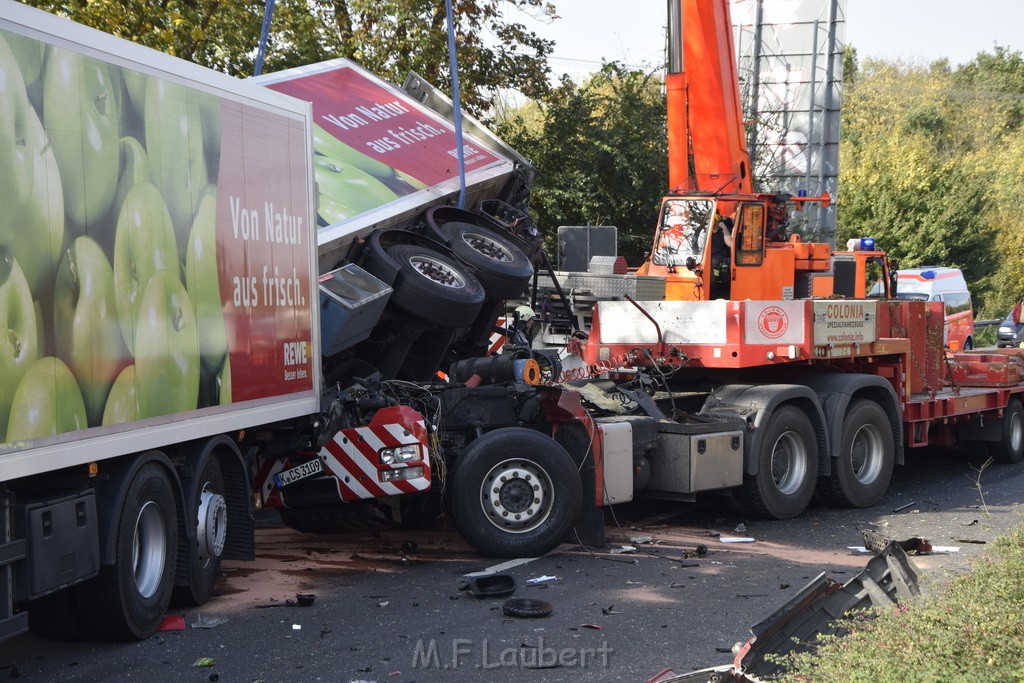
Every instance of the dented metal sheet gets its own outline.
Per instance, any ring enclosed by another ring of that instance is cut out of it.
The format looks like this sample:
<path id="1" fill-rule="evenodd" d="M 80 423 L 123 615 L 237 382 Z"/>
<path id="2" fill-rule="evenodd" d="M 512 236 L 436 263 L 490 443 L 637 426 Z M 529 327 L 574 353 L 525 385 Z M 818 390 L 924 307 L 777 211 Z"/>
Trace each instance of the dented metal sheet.
<path id="1" fill-rule="evenodd" d="M 658 675 L 658 683 L 744 682 L 755 683 L 770 679 L 782 672 L 782 668 L 767 659 L 768 654 L 774 658 L 794 652 L 811 649 L 819 634 L 843 634 L 836 622 L 852 610 L 893 608 L 920 594 L 917 568 L 897 542 L 891 542 L 866 564 L 866 568 L 842 585 L 821 573 L 789 601 L 769 616 L 751 627 L 752 636 L 738 652 L 732 665 L 717 666 L 674 676 Z"/>

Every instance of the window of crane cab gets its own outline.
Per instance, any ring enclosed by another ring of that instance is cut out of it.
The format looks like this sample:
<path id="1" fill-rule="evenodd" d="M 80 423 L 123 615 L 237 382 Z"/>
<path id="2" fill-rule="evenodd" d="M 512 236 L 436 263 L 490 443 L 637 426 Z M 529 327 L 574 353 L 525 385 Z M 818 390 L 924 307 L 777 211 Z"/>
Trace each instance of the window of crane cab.
<path id="1" fill-rule="evenodd" d="M 764 228 L 765 222 L 765 213 L 763 204 L 742 203 L 738 215 L 739 219 L 734 238 L 735 262 L 737 266 L 754 265 L 760 265 L 763 261 Z"/>
<path id="2" fill-rule="evenodd" d="M 693 257 L 698 263 L 702 259 L 704 247 L 704 239 L 714 211 L 714 203 L 706 199 L 672 199 L 664 202 L 658 231 L 652 255 L 653 264 L 668 266 L 684 266 L 688 257 Z"/>

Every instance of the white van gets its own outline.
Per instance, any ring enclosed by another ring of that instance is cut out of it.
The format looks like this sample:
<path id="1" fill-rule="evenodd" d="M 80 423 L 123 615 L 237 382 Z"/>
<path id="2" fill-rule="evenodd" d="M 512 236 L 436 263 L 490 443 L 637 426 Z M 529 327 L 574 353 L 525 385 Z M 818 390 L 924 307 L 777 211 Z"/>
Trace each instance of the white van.
<path id="1" fill-rule="evenodd" d="M 922 268 L 898 270 L 896 297 L 904 299 L 918 299 L 926 301 L 943 301 L 945 309 L 945 345 L 954 350 L 970 350 L 974 348 L 974 322 L 971 296 L 961 270 L 956 268 L 940 267 L 922 267 Z"/>

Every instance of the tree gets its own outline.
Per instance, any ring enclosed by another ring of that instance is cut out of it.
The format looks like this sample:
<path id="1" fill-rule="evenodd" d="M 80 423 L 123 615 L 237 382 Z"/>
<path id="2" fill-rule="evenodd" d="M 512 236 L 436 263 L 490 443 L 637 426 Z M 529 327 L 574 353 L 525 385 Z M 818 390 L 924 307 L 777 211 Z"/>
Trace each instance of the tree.
<path id="1" fill-rule="evenodd" d="M 542 103 L 528 103 L 497 123 L 497 133 L 535 164 L 538 175 L 531 198 L 531 211 L 551 242 L 558 225 L 617 225 L 620 251 L 631 265 L 638 265 L 653 241 L 652 231 L 661 197 L 667 188 L 667 143 L 665 104 L 659 77 L 610 62 L 581 85 L 566 77 Z"/>
<path id="2" fill-rule="evenodd" d="M 868 61 L 853 81 L 848 80 L 842 122 L 839 220 L 839 245 L 850 237 L 871 236 L 905 267 L 929 265 L 961 267 L 981 306 L 985 301 L 996 266 L 995 231 L 990 217 L 992 199 L 987 175 L 975 160 L 983 156 L 984 138 L 974 125 L 984 118 L 982 105 L 959 96 L 947 63 L 943 61 L 924 67 Z"/>
<path id="3" fill-rule="evenodd" d="M 438 87 L 450 89 L 445 4 L 437 0 L 277 0 L 263 72 L 270 72 L 347 56 L 384 79 L 400 83 L 411 69 Z M 264 1 L 255 0 L 27 0 L 31 5 L 237 77 L 252 76 L 264 13 Z M 555 18 L 553 5 L 545 0 L 453 0 L 463 106 L 474 115 L 485 116 L 490 100 L 499 89 L 516 89 L 530 97 L 541 97 L 549 90 L 547 59 L 554 43 L 537 36 L 515 18 L 518 13 L 549 20 Z"/>

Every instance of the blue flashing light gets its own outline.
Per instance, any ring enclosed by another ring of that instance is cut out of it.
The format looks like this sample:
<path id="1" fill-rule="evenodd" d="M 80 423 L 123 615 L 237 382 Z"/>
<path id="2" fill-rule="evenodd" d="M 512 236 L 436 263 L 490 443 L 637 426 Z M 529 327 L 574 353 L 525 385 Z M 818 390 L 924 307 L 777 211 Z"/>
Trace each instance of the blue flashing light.
<path id="1" fill-rule="evenodd" d="M 929 280 L 936 278 L 936 271 L 932 270 L 921 271 L 920 276 L 923 278 Z"/>
<path id="2" fill-rule="evenodd" d="M 875 239 L 872 237 L 862 237 L 860 240 L 860 251 L 875 251 Z"/>

